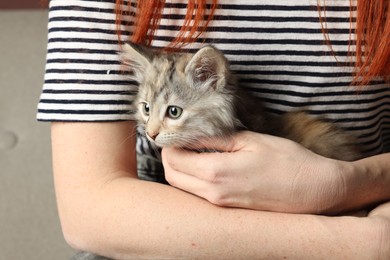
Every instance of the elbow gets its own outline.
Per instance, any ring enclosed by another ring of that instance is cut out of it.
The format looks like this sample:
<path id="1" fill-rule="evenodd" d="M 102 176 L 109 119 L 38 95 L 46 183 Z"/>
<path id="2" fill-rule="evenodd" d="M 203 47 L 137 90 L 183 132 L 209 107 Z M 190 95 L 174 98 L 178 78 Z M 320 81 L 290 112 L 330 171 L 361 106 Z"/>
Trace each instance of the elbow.
<path id="1" fill-rule="evenodd" d="M 83 196 L 83 200 L 71 198 L 64 196 L 59 196 L 62 200 L 57 198 L 58 212 L 63 236 L 67 244 L 74 249 L 78 251 L 94 252 L 100 236 L 96 232 L 100 230 L 97 226 L 96 217 L 93 218 L 94 213 L 91 207 L 85 206 L 92 201 L 85 196 Z"/>
<path id="2" fill-rule="evenodd" d="M 102 234 L 97 234 L 100 232 L 100 228 L 95 226 L 87 220 L 89 219 L 85 217 L 85 221 L 82 220 L 82 216 L 78 215 L 68 218 L 62 218 L 61 223 L 62 231 L 65 242 L 73 249 L 80 252 L 87 252 L 98 255 L 112 255 L 111 248 L 108 247 L 107 241 L 104 241 Z"/>
<path id="3" fill-rule="evenodd" d="M 71 201 L 73 203 L 66 203 L 66 205 L 59 203 L 59 212 L 62 231 L 64 239 L 69 246 L 77 251 L 89 252 L 97 255 L 108 256 L 117 260 L 118 248 L 116 244 L 117 240 L 112 236 L 109 223 L 107 223 L 107 219 L 99 207 L 92 206 L 90 205 L 95 205 L 96 198 L 92 198 L 84 195 L 83 200 Z"/>
<path id="4" fill-rule="evenodd" d="M 78 217 L 66 217 L 62 215 L 60 219 L 61 219 L 61 223 L 62 233 L 66 243 L 72 248 L 76 250 L 77 251 L 83 251 L 90 252 L 92 251 L 92 247 L 93 241 L 91 240 L 92 236 L 88 237 L 86 234 L 85 227 L 83 228 L 81 227 L 81 223 L 78 222 L 81 220 L 76 218 Z"/>
<path id="5" fill-rule="evenodd" d="M 77 234 L 75 235 L 63 230 L 63 236 L 65 240 L 66 243 L 73 249 L 77 251 L 89 251 L 85 249 L 87 247 L 83 246 L 86 243 L 79 243 L 81 242 L 80 238 Z"/>

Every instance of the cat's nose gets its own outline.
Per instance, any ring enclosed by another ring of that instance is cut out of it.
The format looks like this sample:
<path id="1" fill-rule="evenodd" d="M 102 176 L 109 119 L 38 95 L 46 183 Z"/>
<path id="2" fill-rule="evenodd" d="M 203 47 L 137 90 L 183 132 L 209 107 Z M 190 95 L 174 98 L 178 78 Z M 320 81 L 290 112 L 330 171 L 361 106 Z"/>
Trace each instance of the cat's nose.
<path id="1" fill-rule="evenodd" d="M 149 132 L 147 133 L 150 138 L 154 140 L 155 140 L 159 133 L 157 132 Z"/>

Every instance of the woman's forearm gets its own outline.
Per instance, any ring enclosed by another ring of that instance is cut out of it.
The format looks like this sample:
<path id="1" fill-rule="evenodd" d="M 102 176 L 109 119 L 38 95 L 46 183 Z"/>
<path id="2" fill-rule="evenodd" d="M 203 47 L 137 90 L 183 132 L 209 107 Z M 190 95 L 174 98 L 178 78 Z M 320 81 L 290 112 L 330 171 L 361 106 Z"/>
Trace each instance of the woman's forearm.
<path id="1" fill-rule="evenodd" d="M 308 215 L 298 215 L 220 208 L 194 196 L 168 186 L 123 177 L 112 181 L 94 193 L 84 194 L 83 198 L 86 208 L 81 212 L 75 207 L 72 216 L 67 216 L 67 221 L 73 223 L 69 230 L 70 240 L 80 249 L 106 255 L 120 259 L 146 258 L 169 259 L 179 258 L 200 259 L 270 259 L 287 257 L 294 259 L 340 258 L 363 259 L 373 259 L 378 251 L 377 245 L 379 241 L 377 230 L 372 228 L 372 220 L 349 217 L 340 217 L 336 218 Z"/>

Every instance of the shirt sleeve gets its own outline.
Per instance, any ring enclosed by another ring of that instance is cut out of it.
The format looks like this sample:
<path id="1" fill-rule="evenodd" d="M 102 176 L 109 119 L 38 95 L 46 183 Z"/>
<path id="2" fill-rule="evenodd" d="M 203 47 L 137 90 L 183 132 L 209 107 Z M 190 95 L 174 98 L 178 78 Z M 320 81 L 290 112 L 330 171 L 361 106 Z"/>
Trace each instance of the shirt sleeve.
<path id="1" fill-rule="evenodd" d="M 52 0 L 50 3 L 48 29 L 48 39 L 47 58 L 43 89 L 38 106 L 37 120 L 43 121 L 112 121 L 133 120 L 135 108 L 133 102 L 135 98 L 137 88 L 136 83 L 130 80 L 120 62 L 118 53 L 119 49 L 118 38 L 116 33 L 115 16 L 115 0 L 90 1 L 80 0 Z M 131 27 L 122 25 L 122 35 L 128 36 Z M 132 17 L 125 17 L 129 22 Z"/>

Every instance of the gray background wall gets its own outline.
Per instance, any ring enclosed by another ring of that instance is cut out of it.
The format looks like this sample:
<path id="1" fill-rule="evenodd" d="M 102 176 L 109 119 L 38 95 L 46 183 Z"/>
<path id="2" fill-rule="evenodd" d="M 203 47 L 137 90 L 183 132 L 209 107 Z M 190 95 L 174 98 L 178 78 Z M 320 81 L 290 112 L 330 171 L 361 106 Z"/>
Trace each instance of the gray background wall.
<path id="1" fill-rule="evenodd" d="M 47 26 L 47 11 L 36 10 L 34 11 L 0 11 L 0 260 L 36 260 L 56 260 L 69 259 L 74 252 L 67 245 L 62 236 L 56 209 L 51 168 L 49 123 L 38 123 L 35 119 L 36 107 L 42 85 L 46 50 Z"/>

